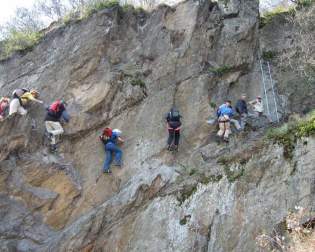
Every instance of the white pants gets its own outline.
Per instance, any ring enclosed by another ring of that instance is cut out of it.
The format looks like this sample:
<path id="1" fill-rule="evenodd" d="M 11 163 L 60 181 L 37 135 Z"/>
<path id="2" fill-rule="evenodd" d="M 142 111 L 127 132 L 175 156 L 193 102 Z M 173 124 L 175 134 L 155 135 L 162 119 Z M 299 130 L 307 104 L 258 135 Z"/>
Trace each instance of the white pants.
<path id="1" fill-rule="evenodd" d="M 224 139 L 228 139 L 229 136 L 231 132 L 230 127 L 230 122 L 228 121 L 224 121 L 226 122 L 219 122 L 219 130 L 217 134 L 220 137 L 224 136 Z"/>
<path id="2" fill-rule="evenodd" d="M 17 113 L 21 115 L 25 115 L 27 114 L 27 110 L 22 107 L 18 98 L 14 98 L 10 103 L 9 111 L 9 115 L 11 115 L 15 113 Z"/>
<path id="3" fill-rule="evenodd" d="M 45 121 L 45 126 L 48 133 L 52 134 L 51 141 L 51 143 L 52 145 L 56 144 L 56 136 L 60 135 L 64 133 L 64 131 L 60 122 L 49 121 Z"/>

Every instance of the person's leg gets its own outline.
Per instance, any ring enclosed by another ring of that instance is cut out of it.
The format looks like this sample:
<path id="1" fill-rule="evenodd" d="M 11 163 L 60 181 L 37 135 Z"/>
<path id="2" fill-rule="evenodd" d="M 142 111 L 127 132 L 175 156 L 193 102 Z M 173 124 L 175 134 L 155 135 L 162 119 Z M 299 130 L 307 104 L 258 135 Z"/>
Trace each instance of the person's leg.
<path id="1" fill-rule="evenodd" d="M 52 123 L 54 122 L 49 121 L 45 121 L 45 124 L 46 130 L 50 135 L 51 145 L 55 145 L 56 143 L 56 139 L 54 133 L 53 135 L 54 130 L 53 125 Z"/>
<path id="2" fill-rule="evenodd" d="M 169 147 L 171 144 L 172 144 L 174 136 L 174 130 L 172 129 L 168 129 L 169 135 L 167 143 Z"/>
<path id="3" fill-rule="evenodd" d="M 232 122 L 237 130 L 241 130 L 241 127 L 239 121 L 235 119 L 230 119 L 230 122 Z"/>
<path id="4" fill-rule="evenodd" d="M 231 132 L 230 126 L 230 122 L 225 122 L 225 126 L 224 139 L 227 140 L 228 140 L 229 136 Z"/>
<path id="5" fill-rule="evenodd" d="M 51 134 L 52 135 L 51 140 L 51 144 L 54 145 L 56 144 L 56 136 L 63 134 L 64 131 L 60 123 L 58 122 L 50 121 L 46 121 L 45 123 L 47 132 Z"/>
<path id="6" fill-rule="evenodd" d="M 178 146 L 179 144 L 180 134 L 180 130 L 176 130 L 175 133 L 175 138 L 174 143 L 175 141 L 175 146 Z"/>
<path id="7" fill-rule="evenodd" d="M 62 125 L 61 126 L 60 122 L 50 122 L 53 129 L 51 133 L 55 135 L 56 137 L 56 135 L 60 135 L 64 133 L 64 131 Z"/>
<path id="8" fill-rule="evenodd" d="M 219 122 L 219 130 L 217 134 L 219 137 L 222 137 L 224 133 L 225 129 L 224 124 L 224 122 Z"/>
<path id="9" fill-rule="evenodd" d="M 110 150 L 106 150 L 105 153 L 105 160 L 103 166 L 103 172 L 109 172 L 110 168 L 110 166 L 112 159 L 112 152 Z"/>
<path id="10" fill-rule="evenodd" d="M 122 159 L 122 154 L 123 154 L 120 148 L 116 145 L 114 145 L 112 149 L 115 155 L 115 165 L 120 166 L 121 166 L 122 162 L 121 163 Z"/>
<path id="11" fill-rule="evenodd" d="M 241 123 L 240 124 L 241 127 L 244 131 L 245 128 L 247 115 L 246 114 L 242 114 L 240 118 Z"/>

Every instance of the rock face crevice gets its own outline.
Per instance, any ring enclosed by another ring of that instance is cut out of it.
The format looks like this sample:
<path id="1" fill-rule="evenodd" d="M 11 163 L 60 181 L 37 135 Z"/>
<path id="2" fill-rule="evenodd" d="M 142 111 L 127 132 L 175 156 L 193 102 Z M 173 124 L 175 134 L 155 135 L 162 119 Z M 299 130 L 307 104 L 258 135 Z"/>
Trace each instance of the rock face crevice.
<path id="1" fill-rule="evenodd" d="M 58 154 L 50 154 L 43 142 L 45 109 L 37 104 L 30 105 L 28 115 L 24 117 L 16 115 L 0 123 L 0 251 L 253 251 L 257 251 L 254 238 L 263 230 L 271 230 L 296 203 L 312 208 L 314 184 L 309 178 L 314 178 L 314 140 L 311 136 L 305 145 L 297 143 L 291 163 L 283 157 L 283 147 L 271 143 L 261 144 L 267 122 L 259 122 L 244 134 L 232 136 L 229 145 L 218 144 L 213 138 L 216 128 L 204 122 L 215 114 L 215 108 L 209 106 L 209 102 L 219 105 L 228 97 L 234 101 L 245 91 L 252 98 L 261 92 L 261 82 L 257 71 L 259 39 L 258 1 L 246 0 L 230 0 L 226 6 L 219 2 L 188 0 L 174 7 L 162 6 L 147 14 L 118 7 L 101 10 L 87 19 L 62 27 L 52 27 L 42 42 L 31 51 L 23 55 L 18 54 L 0 63 L 0 79 L 1 95 L 9 94 L 20 86 L 39 89 L 43 101 L 47 104 L 60 97 L 68 101 L 68 110 L 72 117 L 60 144 Z M 112 177 L 100 174 L 105 152 L 97 137 L 107 125 L 122 130 L 125 138 L 124 151 L 124 164 L 121 169 L 114 167 Z M 173 155 L 165 150 L 166 133 L 164 115 L 175 104 L 183 116 L 183 127 L 179 153 Z"/>

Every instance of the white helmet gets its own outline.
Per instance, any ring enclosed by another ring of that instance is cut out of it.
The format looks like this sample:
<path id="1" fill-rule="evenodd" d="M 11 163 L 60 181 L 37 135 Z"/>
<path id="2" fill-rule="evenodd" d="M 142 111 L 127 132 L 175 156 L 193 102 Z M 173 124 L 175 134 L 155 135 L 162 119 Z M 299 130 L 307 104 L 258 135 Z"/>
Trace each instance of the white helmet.
<path id="1" fill-rule="evenodd" d="M 122 131 L 118 129 L 114 129 L 112 132 L 116 134 L 117 136 L 121 136 L 122 132 Z"/>

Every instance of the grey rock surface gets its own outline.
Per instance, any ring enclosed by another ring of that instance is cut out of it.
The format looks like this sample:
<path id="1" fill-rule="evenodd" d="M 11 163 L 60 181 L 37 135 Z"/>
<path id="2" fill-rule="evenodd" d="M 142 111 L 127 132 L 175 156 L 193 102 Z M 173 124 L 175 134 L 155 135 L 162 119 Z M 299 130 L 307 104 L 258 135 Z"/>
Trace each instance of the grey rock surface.
<path id="1" fill-rule="evenodd" d="M 292 160 L 285 159 L 282 146 L 261 142 L 267 123 L 255 121 L 247 132 L 233 135 L 228 145 L 214 141 L 216 126 L 206 125 L 206 120 L 214 115 L 216 109 L 209 106 L 210 102 L 219 105 L 227 98 L 231 98 L 234 104 L 243 91 L 253 98 L 262 91 L 257 70 L 259 40 L 258 0 L 233 0 L 225 7 L 218 3 L 188 0 L 174 7 L 162 6 L 150 13 L 127 11 L 117 7 L 97 12 L 88 19 L 65 26 L 52 28 L 41 43 L 30 52 L 16 55 L 0 63 L 0 94 L 4 95 L 21 86 L 38 89 L 43 100 L 48 104 L 58 98 L 66 98 L 72 119 L 65 129 L 58 155 L 49 153 L 43 143 L 45 108 L 35 104 L 30 105 L 28 116 L 8 118 L 0 124 L 0 216 L 0 251 L 257 251 L 254 238 L 263 230 L 271 231 L 293 206 L 314 207 L 314 137 L 297 143 Z M 122 130 L 126 141 L 123 147 L 124 163 L 122 168 L 113 167 L 111 176 L 100 174 L 105 152 L 98 138 L 102 129 L 108 125 Z M 180 151 L 175 154 L 165 151 L 167 131 L 163 117 L 174 103 L 184 115 Z M 230 163 L 222 163 L 222 158 L 233 157 Z"/>

